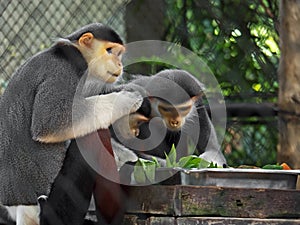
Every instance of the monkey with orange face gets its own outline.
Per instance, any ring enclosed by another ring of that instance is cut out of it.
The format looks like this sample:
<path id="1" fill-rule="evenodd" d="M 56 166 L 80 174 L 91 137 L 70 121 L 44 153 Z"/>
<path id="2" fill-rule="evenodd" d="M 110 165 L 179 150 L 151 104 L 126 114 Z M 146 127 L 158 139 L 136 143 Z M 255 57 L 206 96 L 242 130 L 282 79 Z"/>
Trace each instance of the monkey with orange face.
<path id="1" fill-rule="evenodd" d="M 63 165 L 69 143 L 69 140 L 89 134 L 99 129 L 106 128 L 120 117 L 136 111 L 142 103 L 143 99 L 140 92 L 123 90 L 119 87 L 115 87 L 112 83 L 120 76 L 123 70 L 121 60 L 125 49 L 119 36 L 110 28 L 99 23 L 93 23 L 81 28 L 75 32 L 63 38 L 58 39 L 53 46 L 27 60 L 13 75 L 0 101 L 0 209 L 7 209 L 6 213 L 0 213 L 0 222 L 15 221 L 17 225 L 36 224 L 38 216 L 37 199 L 40 195 L 48 195 L 54 181 Z"/>

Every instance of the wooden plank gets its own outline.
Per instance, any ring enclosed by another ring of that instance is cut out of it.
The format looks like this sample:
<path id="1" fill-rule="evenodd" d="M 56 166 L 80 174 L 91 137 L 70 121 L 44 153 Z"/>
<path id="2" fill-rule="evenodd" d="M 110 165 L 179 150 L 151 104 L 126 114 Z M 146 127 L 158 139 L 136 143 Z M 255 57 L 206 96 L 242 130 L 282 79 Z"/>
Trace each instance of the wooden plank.
<path id="1" fill-rule="evenodd" d="M 176 223 L 176 218 L 174 217 L 159 217 L 152 216 L 145 218 L 140 218 L 136 216 L 132 215 L 125 215 L 125 216 L 124 220 L 122 224 L 125 225 L 175 225 Z"/>
<path id="2" fill-rule="evenodd" d="M 213 215 L 233 217 L 269 218 L 273 218 L 300 217 L 300 192 L 295 190 L 248 189 L 234 188 L 210 187 L 209 188 L 196 186 L 181 186 L 181 215 L 189 216 L 193 215 L 197 216 L 202 215 Z"/>
<path id="3" fill-rule="evenodd" d="M 185 217 L 183 218 L 177 218 L 176 223 L 176 225 L 212 225 L 210 224 L 217 225 L 233 225 L 231 224 L 238 225 L 288 225 L 292 225 L 300 224 L 300 220 L 296 219 L 259 219 L 239 218 L 228 218 L 222 217 L 224 218 L 203 217 Z"/>
<path id="4" fill-rule="evenodd" d="M 174 193 L 178 190 L 176 186 L 167 186 L 156 185 L 152 186 L 132 186 L 127 189 L 129 197 L 129 200 L 127 204 L 127 212 L 134 213 L 160 214 L 163 215 L 174 215 L 174 208 L 173 203 L 176 198 Z"/>
<path id="5" fill-rule="evenodd" d="M 175 225 L 176 219 L 173 217 L 149 217 L 147 220 L 147 225 Z"/>
<path id="6" fill-rule="evenodd" d="M 233 188 L 211 187 L 190 186 L 178 185 L 171 186 L 153 185 L 155 186 L 135 187 L 129 187 L 128 191 L 130 199 L 130 204 L 128 204 L 127 212 L 132 213 L 152 214 L 170 216 L 217 216 L 259 218 L 300 218 L 300 190 L 294 190 L 249 189 Z"/>
<path id="7" fill-rule="evenodd" d="M 154 217 L 140 218 L 134 215 L 126 215 L 124 220 L 123 225 L 180 225 L 212 225 L 210 224 L 219 225 L 263 225 L 293 225 L 300 224 L 300 219 L 268 219 L 246 218 L 239 218 L 217 217 L 177 217 L 179 218 L 171 217 Z"/>
<path id="8" fill-rule="evenodd" d="M 146 225 L 146 221 L 145 220 L 141 222 L 139 222 L 138 217 L 139 216 L 133 215 L 125 215 L 124 218 L 123 223 L 121 224 L 126 225 Z"/>

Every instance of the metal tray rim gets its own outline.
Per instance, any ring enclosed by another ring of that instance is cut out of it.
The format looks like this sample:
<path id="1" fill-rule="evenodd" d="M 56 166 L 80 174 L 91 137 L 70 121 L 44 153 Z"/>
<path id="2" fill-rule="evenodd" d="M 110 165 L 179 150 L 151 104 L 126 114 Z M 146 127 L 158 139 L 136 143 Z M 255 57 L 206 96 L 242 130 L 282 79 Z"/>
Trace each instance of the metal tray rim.
<path id="1" fill-rule="evenodd" d="M 257 173 L 262 174 L 260 173 L 269 174 L 283 174 L 300 175 L 300 170 L 281 170 L 263 169 L 247 169 L 229 168 L 213 168 L 195 169 L 187 169 L 179 168 L 175 168 L 173 169 L 187 174 L 194 173 L 205 173 L 210 172 L 229 173 Z"/>

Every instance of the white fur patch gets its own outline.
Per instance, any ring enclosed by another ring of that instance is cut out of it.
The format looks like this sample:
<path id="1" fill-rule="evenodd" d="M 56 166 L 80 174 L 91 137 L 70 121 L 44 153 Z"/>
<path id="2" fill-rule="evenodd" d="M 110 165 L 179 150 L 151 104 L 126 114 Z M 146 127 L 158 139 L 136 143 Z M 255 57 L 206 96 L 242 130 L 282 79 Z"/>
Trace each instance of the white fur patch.
<path id="1" fill-rule="evenodd" d="M 38 205 L 19 205 L 17 206 L 5 206 L 8 211 L 8 213 L 12 220 L 16 222 L 16 225 L 39 225 L 39 217 L 40 209 Z"/>
<path id="2" fill-rule="evenodd" d="M 111 137 L 111 142 L 113 150 L 115 156 L 115 160 L 118 168 L 118 170 L 127 162 L 134 162 L 138 160 L 138 158 L 136 154 L 132 151 L 121 144 L 117 142 L 112 138 Z"/>
<path id="3" fill-rule="evenodd" d="M 77 137 L 83 136 L 99 129 L 103 129 L 107 128 L 118 119 L 135 111 L 141 106 L 143 99 L 138 92 L 132 92 L 123 91 L 116 93 L 112 93 L 104 95 L 94 96 L 86 98 L 89 106 L 91 106 L 87 109 L 93 111 L 86 112 L 86 116 L 76 124 L 73 124 L 73 128 L 74 136 Z"/>
<path id="4" fill-rule="evenodd" d="M 114 122 L 118 119 L 135 111 L 141 106 L 143 99 L 139 92 L 134 92 L 122 91 L 120 92 L 114 92 L 109 94 L 93 96 L 85 98 L 85 102 L 78 101 L 78 105 L 72 109 L 73 111 L 73 126 L 53 133 L 42 137 L 41 136 L 34 139 L 41 142 L 50 143 L 63 142 L 77 137 L 81 137 L 85 135 L 93 132 L 99 129 L 106 129 Z"/>

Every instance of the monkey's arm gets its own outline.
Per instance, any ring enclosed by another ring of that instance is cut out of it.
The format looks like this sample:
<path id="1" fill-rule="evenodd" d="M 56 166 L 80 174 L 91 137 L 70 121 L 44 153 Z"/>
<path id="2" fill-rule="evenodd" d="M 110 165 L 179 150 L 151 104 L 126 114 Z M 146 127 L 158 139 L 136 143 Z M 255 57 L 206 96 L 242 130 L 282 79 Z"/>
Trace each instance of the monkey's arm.
<path id="1" fill-rule="evenodd" d="M 197 154 L 199 154 L 203 153 L 208 146 L 209 141 L 211 134 L 213 137 L 214 138 L 215 137 L 214 130 L 211 123 L 210 119 L 204 105 L 201 104 L 200 106 L 197 106 L 197 116 L 199 120 L 200 130 L 199 137 L 197 145 L 197 150 L 198 150 Z M 213 140 L 216 141 L 217 144 L 217 140 Z"/>
<path id="2" fill-rule="evenodd" d="M 223 166 L 227 164 L 226 160 L 220 149 L 221 147 L 218 141 L 217 137 L 216 132 L 212 123 L 204 106 L 203 105 L 198 107 L 197 106 L 197 110 L 199 118 L 200 130 L 201 128 L 200 133 L 197 145 L 197 150 L 198 150 L 197 154 L 202 158 L 208 161 L 211 161 L 218 164 L 218 166 Z"/>
<path id="3" fill-rule="evenodd" d="M 114 92 L 119 92 L 123 90 L 124 89 L 124 85 L 120 84 L 121 85 L 117 85 L 114 83 L 106 83 L 102 80 L 94 76 L 87 75 L 86 79 L 84 79 L 80 81 L 80 85 L 82 85 L 81 94 L 81 95 L 85 97 L 89 97 L 101 94 L 108 94 Z"/>
<path id="4" fill-rule="evenodd" d="M 43 92 L 39 92 L 36 96 L 33 108 L 31 129 L 32 135 L 34 140 L 42 142 L 51 143 L 61 142 L 88 134 L 101 128 L 106 128 L 116 120 L 121 117 L 132 112 L 135 112 L 140 106 L 143 100 L 141 96 L 138 92 L 133 92 L 121 91 L 103 95 L 92 96 L 87 98 L 79 97 L 72 98 L 66 93 L 64 93 L 63 97 L 57 96 L 56 103 L 49 102 L 49 101 Z"/>
<path id="5" fill-rule="evenodd" d="M 122 83 L 118 84 L 114 83 L 106 83 L 100 79 L 96 78 L 98 77 L 90 76 L 88 75 L 86 79 L 80 82 L 84 82 L 84 84 L 82 84 L 82 88 L 81 92 L 84 97 L 88 97 L 101 94 L 106 94 L 114 92 L 119 92 L 123 90 L 132 92 L 139 91 L 142 96 L 145 97 L 147 96 L 147 91 L 142 86 L 132 83 Z M 144 99 L 144 101 L 150 101 L 145 99 Z"/>

